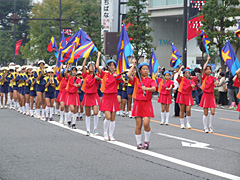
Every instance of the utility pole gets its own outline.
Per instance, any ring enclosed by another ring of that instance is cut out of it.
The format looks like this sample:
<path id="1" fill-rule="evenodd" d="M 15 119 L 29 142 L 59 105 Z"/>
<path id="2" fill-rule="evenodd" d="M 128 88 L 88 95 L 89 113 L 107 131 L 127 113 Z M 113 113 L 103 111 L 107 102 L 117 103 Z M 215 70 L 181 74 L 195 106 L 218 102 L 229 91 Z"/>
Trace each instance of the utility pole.
<path id="1" fill-rule="evenodd" d="M 183 64 L 186 68 L 187 64 L 187 25 L 188 27 L 187 20 L 187 0 L 184 0 L 184 7 L 183 22 Z"/>
<path id="2" fill-rule="evenodd" d="M 14 49 L 13 47 L 14 53 L 13 51 L 14 55 L 14 65 L 16 61 L 15 49 L 16 51 L 16 25 L 14 22 Z M 14 14 L 16 14 L 16 0 L 14 0 Z"/>

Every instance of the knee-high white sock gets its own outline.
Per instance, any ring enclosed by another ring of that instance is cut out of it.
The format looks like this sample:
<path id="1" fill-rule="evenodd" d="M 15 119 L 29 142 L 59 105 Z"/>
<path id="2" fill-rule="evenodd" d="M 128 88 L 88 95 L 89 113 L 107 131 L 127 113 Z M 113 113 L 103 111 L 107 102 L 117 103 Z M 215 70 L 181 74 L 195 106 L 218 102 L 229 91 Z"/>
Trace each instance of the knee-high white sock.
<path id="1" fill-rule="evenodd" d="M 29 114 L 29 110 L 30 108 L 29 103 L 26 103 L 26 110 Z"/>
<path id="2" fill-rule="evenodd" d="M 169 112 L 166 112 L 166 124 L 169 124 Z"/>
<path id="3" fill-rule="evenodd" d="M 191 116 L 186 116 L 187 123 L 191 124 L 190 123 L 191 119 Z"/>
<path id="4" fill-rule="evenodd" d="M 135 136 L 137 144 L 142 144 L 141 135 L 142 134 L 138 135 L 135 134 Z"/>
<path id="5" fill-rule="evenodd" d="M 184 118 L 180 118 L 180 121 L 181 125 L 185 126 L 184 125 Z"/>
<path id="6" fill-rule="evenodd" d="M 213 124 L 214 118 L 215 115 L 210 114 L 212 115 L 210 115 L 209 128 L 213 128 Z"/>
<path id="7" fill-rule="evenodd" d="M 63 117 L 64 111 L 60 111 L 60 120 L 63 120 Z"/>
<path id="8" fill-rule="evenodd" d="M 54 117 L 53 116 L 54 107 L 53 109 L 53 107 L 50 107 L 50 118 Z"/>
<path id="9" fill-rule="evenodd" d="M 86 126 L 86 130 L 90 132 L 90 119 L 91 117 L 90 116 L 86 116 L 86 121 L 85 119 Z"/>
<path id="10" fill-rule="evenodd" d="M 25 112 L 25 106 L 22 106 L 22 111 Z"/>
<path id="11" fill-rule="evenodd" d="M 115 128 L 115 121 L 110 121 L 109 128 L 109 136 L 112 137 L 113 137 L 114 132 Z"/>
<path id="12" fill-rule="evenodd" d="M 49 115 L 48 117 L 49 111 L 49 107 L 47 105 L 45 111 L 46 112 L 46 116 L 48 119 Z M 43 112 L 41 113 L 43 114 Z M 41 115 L 43 116 L 45 115 Z"/>
<path id="13" fill-rule="evenodd" d="M 68 119 L 68 113 L 65 112 L 65 123 L 67 123 Z"/>
<path id="14" fill-rule="evenodd" d="M 80 113 L 80 117 L 84 116 L 83 115 L 83 113 Z"/>
<path id="15" fill-rule="evenodd" d="M 16 110 L 17 104 L 17 102 L 14 101 L 14 107 Z"/>
<path id="16" fill-rule="evenodd" d="M 203 123 L 204 129 L 207 129 L 207 119 L 208 117 L 204 115 L 203 116 Z"/>
<path id="17" fill-rule="evenodd" d="M 68 115 L 68 122 L 71 121 L 72 121 L 72 117 L 73 113 L 71 112 L 69 112 Z"/>
<path id="18" fill-rule="evenodd" d="M 99 118 L 98 115 L 94 115 L 94 129 L 97 129 L 98 125 Z"/>
<path id="19" fill-rule="evenodd" d="M 148 132 L 144 131 L 145 139 L 145 141 L 149 142 L 150 138 L 151 131 Z"/>
<path id="20" fill-rule="evenodd" d="M 161 112 L 161 123 L 164 123 L 164 112 Z"/>
<path id="21" fill-rule="evenodd" d="M 12 107 L 12 104 L 13 100 L 11 99 L 9 100 L 10 108 Z"/>
<path id="22" fill-rule="evenodd" d="M 42 116 L 45 116 L 45 109 L 42 109 Z"/>
<path id="23" fill-rule="evenodd" d="M 73 114 L 73 116 L 72 125 L 76 125 L 76 123 L 77 113 Z"/>
<path id="24" fill-rule="evenodd" d="M 108 132 L 110 121 L 106 119 L 104 121 L 104 135 L 108 135 Z"/>
<path id="25" fill-rule="evenodd" d="M 36 109 L 36 112 L 37 116 L 40 116 L 40 109 Z"/>

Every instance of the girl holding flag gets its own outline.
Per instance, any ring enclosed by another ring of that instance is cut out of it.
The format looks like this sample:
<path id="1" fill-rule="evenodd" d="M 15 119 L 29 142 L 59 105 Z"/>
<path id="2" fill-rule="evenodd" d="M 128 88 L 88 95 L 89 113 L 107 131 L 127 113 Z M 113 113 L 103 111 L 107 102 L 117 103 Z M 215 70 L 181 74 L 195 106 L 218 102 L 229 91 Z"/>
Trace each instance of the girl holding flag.
<path id="1" fill-rule="evenodd" d="M 203 116 L 203 120 L 204 132 L 206 133 L 211 132 L 209 133 L 213 133 L 213 123 L 215 112 L 216 102 L 214 94 L 214 89 L 215 85 L 218 85 L 218 81 L 216 77 L 211 76 L 211 74 L 212 70 L 210 65 L 208 65 L 209 59 L 210 61 L 210 57 L 209 55 L 206 62 L 204 65 L 202 75 L 201 74 L 202 84 L 201 88 L 203 91 L 203 93 L 200 104 L 200 107 L 203 107 L 204 112 Z M 211 113 L 209 123 L 209 128 L 207 127 L 208 115 L 208 108 L 210 108 Z"/>
<path id="2" fill-rule="evenodd" d="M 237 95 L 237 99 L 238 97 L 240 100 L 240 67 L 236 72 L 236 74 L 233 79 L 234 85 L 234 86 L 239 87 L 239 91 Z M 238 112 L 240 112 L 240 104 L 239 102 L 237 109 Z M 240 118 L 240 113 L 239 115 L 239 120 Z"/>
<path id="3" fill-rule="evenodd" d="M 135 118 L 136 122 L 135 136 L 137 143 L 137 149 L 143 149 L 143 148 L 147 150 L 149 147 L 151 130 L 150 125 L 150 117 L 154 117 L 153 107 L 151 101 L 152 97 L 152 93 L 156 91 L 157 86 L 155 81 L 152 79 L 148 77 L 149 69 L 149 64 L 145 62 L 142 63 L 138 65 L 139 72 L 136 73 L 140 76 L 136 77 L 132 76 L 134 69 L 136 61 L 135 59 L 132 61 L 133 65 L 127 75 L 129 79 L 129 83 L 133 85 L 134 85 L 133 98 L 135 98 L 134 104 L 133 107 L 132 114 Z M 142 124 L 144 125 L 144 132 L 145 136 L 144 147 L 143 147 L 141 138 L 141 134 Z M 140 81 L 142 82 L 143 86 L 141 85 Z"/>
<path id="4" fill-rule="evenodd" d="M 93 109 L 94 117 L 94 127 L 93 134 L 97 135 L 98 133 L 97 129 L 98 125 L 98 121 L 99 119 L 98 114 L 98 110 L 100 103 L 100 101 L 97 90 L 98 90 L 99 83 L 101 82 L 99 76 L 95 74 L 96 68 L 95 63 L 92 61 L 89 62 L 87 67 L 88 67 L 89 72 L 87 72 L 85 66 L 87 58 L 85 58 L 83 63 L 82 65 L 83 69 L 82 70 L 83 74 L 82 75 L 84 79 L 84 82 L 82 87 L 82 91 L 86 93 L 85 94 L 83 100 L 82 105 L 85 106 L 86 118 L 85 122 L 86 124 L 87 134 L 85 135 L 89 136 L 90 134 L 90 125 L 91 113 L 91 109 Z M 99 61 L 101 54 L 99 51 L 96 64 L 99 65 Z"/>
<path id="5" fill-rule="evenodd" d="M 115 120 L 116 112 L 120 110 L 120 108 L 117 97 L 118 87 L 118 85 L 121 79 L 121 74 L 117 76 L 114 71 L 116 67 L 116 61 L 112 59 L 111 59 L 106 62 L 107 68 L 107 72 L 100 70 L 99 65 L 98 63 L 97 66 L 98 72 L 100 72 L 100 76 L 102 79 L 101 91 L 103 92 L 103 97 L 101 101 L 100 110 L 101 111 L 105 111 L 105 118 L 103 128 L 104 126 L 104 140 L 106 141 L 110 140 L 111 141 L 115 141 L 115 139 L 113 135 L 114 134 L 115 126 Z"/>
<path id="6" fill-rule="evenodd" d="M 157 72 L 156 71 L 155 79 L 157 79 L 157 83 L 159 84 L 158 91 L 160 94 L 158 99 L 158 103 L 161 103 L 161 125 L 165 124 L 164 123 L 164 117 L 166 113 L 166 125 L 170 124 L 169 123 L 169 107 L 171 103 L 172 105 L 171 93 L 171 89 L 174 88 L 174 82 L 170 80 L 171 76 L 171 72 L 167 71 L 164 72 L 164 77 L 160 78 L 158 78 L 158 74 L 160 70 L 160 65 Z"/>
<path id="7" fill-rule="evenodd" d="M 185 128 L 184 123 L 184 112 L 186 107 L 186 113 L 187 125 L 186 123 L 187 128 L 191 129 L 190 120 L 191 122 L 191 106 L 194 105 L 192 95 L 192 91 L 195 86 L 195 85 L 193 81 L 189 79 L 190 74 L 190 70 L 186 68 L 186 69 L 183 70 L 183 77 L 181 76 L 181 72 L 184 67 L 185 66 L 181 66 L 178 72 L 178 76 L 177 80 L 179 84 L 177 100 L 176 102 L 180 105 L 180 118 L 181 128 L 183 129 Z"/>

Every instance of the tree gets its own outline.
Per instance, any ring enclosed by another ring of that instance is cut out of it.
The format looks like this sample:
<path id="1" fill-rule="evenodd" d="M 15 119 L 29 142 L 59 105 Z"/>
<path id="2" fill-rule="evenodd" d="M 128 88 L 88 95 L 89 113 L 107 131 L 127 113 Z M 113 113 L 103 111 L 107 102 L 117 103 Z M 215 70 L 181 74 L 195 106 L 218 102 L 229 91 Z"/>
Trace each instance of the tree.
<path id="1" fill-rule="evenodd" d="M 202 23 L 203 25 L 200 29 L 206 30 L 205 31 L 209 38 L 211 42 L 210 45 L 210 52 L 212 45 L 216 47 L 218 52 L 217 53 L 220 58 L 221 50 L 222 48 L 225 44 L 228 39 L 232 43 L 237 44 L 237 39 L 235 36 L 235 32 L 228 29 L 231 27 L 236 25 L 237 23 L 236 16 L 240 16 L 240 11 L 239 7 L 240 3 L 238 0 L 207 0 L 209 1 L 205 1 L 205 5 L 203 6 L 202 13 L 199 15 L 203 15 Z M 222 69 L 225 69 L 224 63 L 221 60 Z"/>
<path id="2" fill-rule="evenodd" d="M 128 13 L 127 12 L 127 17 L 126 24 L 131 23 L 132 25 L 127 28 L 128 36 L 133 38 L 131 42 L 133 49 L 134 55 L 137 61 L 137 63 L 142 55 L 146 54 L 148 59 L 149 58 L 150 58 L 153 45 L 152 46 L 153 39 L 150 33 L 153 31 L 151 27 L 148 26 L 150 22 L 150 18 L 148 13 L 146 11 L 147 5 L 147 0 L 128 0 L 130 1 L 126 4 L 130 9 Z"/>

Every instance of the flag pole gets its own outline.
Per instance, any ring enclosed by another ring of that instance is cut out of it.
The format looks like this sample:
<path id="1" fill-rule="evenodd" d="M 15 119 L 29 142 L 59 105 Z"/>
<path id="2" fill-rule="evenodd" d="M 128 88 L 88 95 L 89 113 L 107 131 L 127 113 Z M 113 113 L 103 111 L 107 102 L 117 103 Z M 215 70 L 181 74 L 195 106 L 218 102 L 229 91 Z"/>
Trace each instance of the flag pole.
<path id="1" fill-rule="evenodd" d="M 183 22 L 183 64 L 186 68 L 187 66 L 187 25 L 188 27 L 187 20 L 187 0 L 184 0 L 184 7 Z"/>

